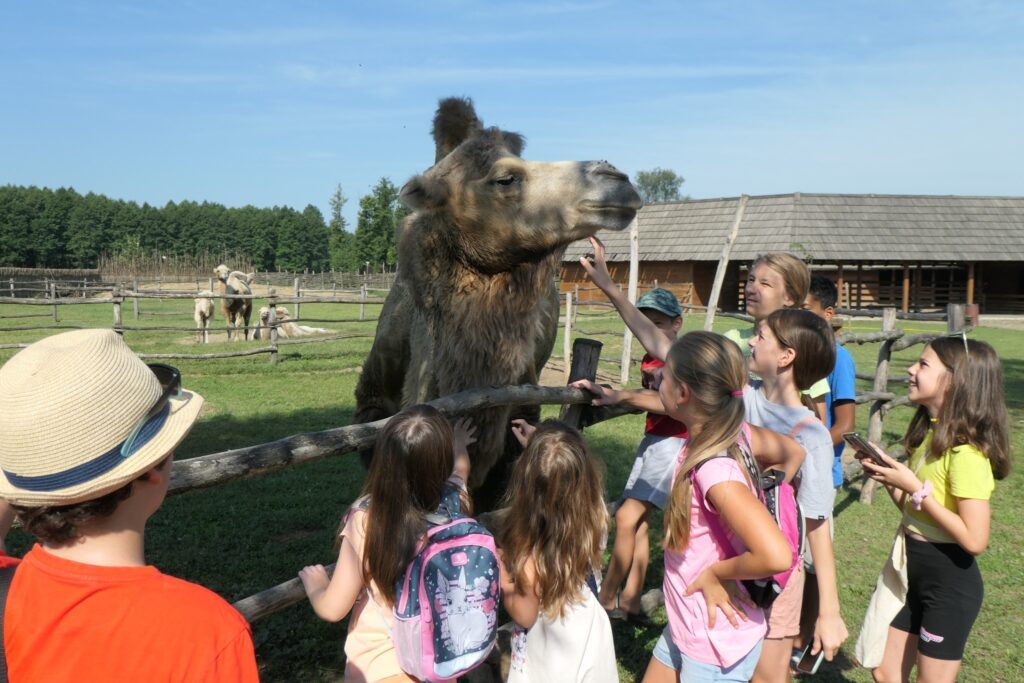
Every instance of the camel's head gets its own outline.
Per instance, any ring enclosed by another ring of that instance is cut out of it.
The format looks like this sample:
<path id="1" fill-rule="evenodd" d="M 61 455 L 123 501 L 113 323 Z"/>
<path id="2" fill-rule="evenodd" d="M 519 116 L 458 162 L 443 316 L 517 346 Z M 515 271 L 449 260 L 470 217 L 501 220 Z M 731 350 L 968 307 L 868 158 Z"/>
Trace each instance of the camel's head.
<path id="1" fill-rule="evenodd" d="M 573 241 L 589 236 L 601 229 L 621 230 L 627 227 L 643 203 L 626 176 L 605 161 L 538 162 L 521 159 L 524 137 L 495 128 L 484 128 L 468 99 L 450 98 L 441 101 L 433 123 L 437 157 L 434 166 L 402 187 L 402 200 L 416 212 L 437 218 L 436 224 L 451 230 L 460 251 L 471 266 L 486 272 L 500 272 L 526 261 L 536 260 Z"/>
<path id="2" fill-rule="evenodd" d="M 215 268 L 213 272 L 218 279 L 226 283 L 231 271 L 225 264 L 221 264 Z"/>
<path id="3" fill-rule="evenodd" d="M 269 317 L 270 309 L 268 306 L 264 306 L 259 309 L 259 320 L 261 326 L 266 326 L 269 322 Z M 278 323 L 286 321 L 290 318 L 286 309 L 282 307 L 275 307 L 275 318 Z"/>

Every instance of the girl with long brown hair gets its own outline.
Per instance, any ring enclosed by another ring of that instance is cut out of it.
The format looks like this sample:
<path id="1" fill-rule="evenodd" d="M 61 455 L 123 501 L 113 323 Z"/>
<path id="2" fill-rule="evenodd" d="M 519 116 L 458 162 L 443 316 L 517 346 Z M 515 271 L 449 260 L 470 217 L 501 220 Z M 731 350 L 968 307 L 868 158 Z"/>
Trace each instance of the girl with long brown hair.
<path id="1" fill-rule="evenodd" d="M 362 494 L 343 519 L 338 538 L 339 554 L 334 574 L 330 578 L 322 565 L 307 566 L 298 573 L 316 614 L 326 621 L 338 622 L 352 611 L 345 643 L 346 680 L 371 681 L 412 681 L 399 666 L 391 634 L 396 580 L 405 573 L 427 531 L 423 516 L 438 511 L 443 499 L 464 498 L 469 469 L 467 446 L 473 443 L 475 431 L 466 419 L 456 422 L 454 429 L 440 412 L 425 404 L 407 408 L 390 419 L 378 436 Z"/>
<path id="2" fill-rule="evenodd" d="M 582 436 L 575 429 L 553 420 L 541 424 L 536 430 L 519 420 L 513 422 L 513 430 L 526 448 L 516 463 L 498 518 L 496 536 L 502 555 L 502 585 L 504 604 L 516 626 L 512 641 L 512 661 L 508 682 L 541 681 L 618 681 L 610 620 L 597 600 L 594 570 L 599 567 L 608 522 L 601 473 Z"/>
<path id="3" fill-rule="evenodd" d="M 885 466 L 863 457 L 862 462 L 871 477 L 883 483 L 903 515 L 900 530 L 906 545 L 908 589 L 904 606 L 890 624 L 881 665 L 872 672 L 876 681 L 907 681 L 916 664 L 920 681 L 956 681 L 968 636 L 982 604 L 983 582 L 975 557 L 987 548 L 991 523 L 990 500 L 997 480 L 1007 477 L 1010 467 L 1009 419 L 1005 403 L 1002 365 L 994 349 L 987 343 L 963 336 L 934 339 L 909 369 L 909 399 L 918 406 L 903 441 L 910 459 L 905 466 L 877 448 Z"/>

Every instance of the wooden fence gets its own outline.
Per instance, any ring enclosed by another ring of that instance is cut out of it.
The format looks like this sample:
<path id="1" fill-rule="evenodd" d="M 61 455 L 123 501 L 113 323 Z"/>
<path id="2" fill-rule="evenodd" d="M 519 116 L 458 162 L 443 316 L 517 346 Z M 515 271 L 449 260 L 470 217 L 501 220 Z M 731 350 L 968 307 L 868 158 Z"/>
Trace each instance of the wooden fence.
<path id="1" fill-rule="evenodd" d="M 38 290 L 43 296 L 16 297 L 12 286 L 11 296 L 0 297 L 0 304 L 16 304 L 51 308 L 50 313 L 20 313 L 0 315 L 0 319 L 15 319 L 51 317 L 52 324 L 22 324 L 0 327 L 0 332 L 82 329 L 84 325 L 60 324 L 59 307 L 77 305 L 112 305 L 112 328 L 120 333 L 127 331 L 179 331 L 196 333 L 199 328 L 192 326 L 125 324 L 123 307 L 130 300 L 135 320 L 139 321 L 141 313 L 139 302 L 146 300 L 195 300 L 203 283 L 212 293 L 205 298 L 218 299 L 266 300 L 269 310 L 267 325 L 249 325 L 248 330 L 259 330 L 268 342 L 266 346 L 226 352 L 197 354 L 176 353 L 138 354 L 145 359 L 217 359 L 269 354 L 269 363 L 276 364 L 279 360 L 279 346 L 323 342 L 341 339 L 373 337 L 372 334 L 341 333 L 332 335 L 278 340 L 281 323 L 277 318 L 276 307 L 282 304 L 294 304 L 294 317 L 286 322 L 350 323 L 377 320 L 366 315 L 366 305 L 383 305 L 383 297 L 370 294 L 371 289 L 364 284 L 357 291 L 317 295 L 318 290 L 302 289 L 302 280 L 296 277 L 292 283 L 296 296 L 279 296 L 271 286 L 265 295 L 215 293 L 212 278 L 204 283 L 196 281 L 197 291 L 140 291 L 143 278 L 133 278 L 130 289 L 119 284 L 101 285 L 48 281 Z M 301 303 L 359 304 L 359 318 L 300 318 Z M 0 343 L 0 349 L 22 348 L 28 345 L 24 343 Z M 238 331 L 225 323 L 225 327 L 208 327 L 208 331 Z M 61 295 L 69 291 L 74 295 Z M 101 295 L 88 295 L 99 291 Z"/>
<path id="2" fill-rule="evenodd" d="M 274 442 L 209 455 L 174 463 L 169 492 L 175 494 L 228 482 L 243 477 L 280 470 L 291 465 L 355 451 L 370 446 L 388 419 L 374 422 L 291 436 Z M 437 399 L 430 403 L 451 418 L 473 410 L 500 405 L 517 406 L 555 404 L 563 405 L 562 417 L 580 426 L 589 425 L 630 412 L 622 409 L 587 409 L 592 395 L 570 387 L 545 387 L 523 385 L 471 390 Z M 836 336 L 840 344 L 879 343 L 879 352 L 872 390 L 856 395 L 856 404 L 871 403 L 868 438 L 880 444 L 885 414 L 895 407 L 909 405 L 907 398 L 888 391 L 888 370 L 892 352 L 927 343 L 944 334 L 936 333 L 908 335 L 895 327 L 896 309 L 886 309 L 881 331 L 866 333 L 847 333 Z M 302 600 L 304 595 L 299 579 L 292 579 L 235 602 L 235 606 L 251 622 Z M 571 380 L 595 375 L 601 342 L 577 338 L 573 344 Z M 877 485 L 871 480 L 865 480 L 860 501 L 870 505 Z"/>

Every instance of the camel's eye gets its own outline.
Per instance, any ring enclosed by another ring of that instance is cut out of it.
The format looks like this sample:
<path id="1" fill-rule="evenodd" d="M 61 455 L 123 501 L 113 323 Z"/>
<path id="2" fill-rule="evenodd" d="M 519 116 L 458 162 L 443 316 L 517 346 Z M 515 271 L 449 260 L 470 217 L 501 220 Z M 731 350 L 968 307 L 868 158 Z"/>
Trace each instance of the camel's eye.
<path id="1" fill-rule="evenodd" d="M 507 187 L 513 185 L 521 180 L 520 176 L 513 174 L 509 174 L 495 178 L 491 182 L 494 184 Z"/>

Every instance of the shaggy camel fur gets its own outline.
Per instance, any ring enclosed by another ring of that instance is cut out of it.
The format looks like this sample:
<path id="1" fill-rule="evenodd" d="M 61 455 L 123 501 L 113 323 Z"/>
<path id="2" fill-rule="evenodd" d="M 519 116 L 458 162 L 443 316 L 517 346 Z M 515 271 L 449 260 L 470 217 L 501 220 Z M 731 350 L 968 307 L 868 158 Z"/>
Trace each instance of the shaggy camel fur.
<path id="1" fill-rule="evenodd" d="M 243 329 L 243 338 L 248 340 L 248 330 L 252 309 L 252 299 L 224 298 L 221 301 L 221 310 L 227 326 L 227 333 L 229 341 L 233 338 L 237 340 L 237 333 L 240 323 Z M 237 294 L 244 295 L 251 295 L 250 283 L 253 278 L 253 274 L 247 274 L 236 271 L 230 271 L 226 265 L 222 264 L 214 269 L 214 273 L 221 282 L 221 293 L 228 296 Z"/>
<path id="2" fill-rule="evenodd" d="M 531 162 L 520 157 L 524 141 L 520 135 L 482 126 L 469 99 L 442 99 L 434 119 L 435 165 L 403 186 L 400 197 L 415 212 L 405 219 L 398 230 L 398 276 L 380 315 L 375 340 L 357 385 L 355 422 L 367 422 L 390 416 L 404 407 L 470 388 L 537 382 L 540 371 L 550 355 L 557 332 L 559 301 L 555 280 L 566 245 L 605 229 L 626 229 L 642 202 L 627 177 L 606 162 Z M 510 434 L 509 420 L 517 415 L 538 420 L 540 410 L 499 407 L 470 414 L 478 429 L 477 442 L 470 450 L 472 465 L 470 486 L 479 492 L 487 480 L 485 500 L 499 494 L 507 474 L 505 466 L 520 449 Z"/>
<path id="3" fill-rule="evenodd" d="M 278 329 L 278 337 L 283 338 L 293 338 L 321 333 L 330 333 L 329 329 L 301 325 L 291 321 L 290 316 L 286 308 L 282 307 L 275 307 L 275 317 Z M 264 306 L 259 309 L 259 323 L 253 332 L 253 339 L 259 339 L 269 336 L 269 330 L 265 329 L 269 326 L 269 316 L 270 310 L 269 306 Z"/>
<path id="4" fill-rule="evenodd" d="M 213 292 L 209 290 L 203 290 L 195 300 L 194 317 L 197 328 L 198 343 L 208 343 L 208 332 L 209 322 L 212 318 L 214 314 Z"/>

